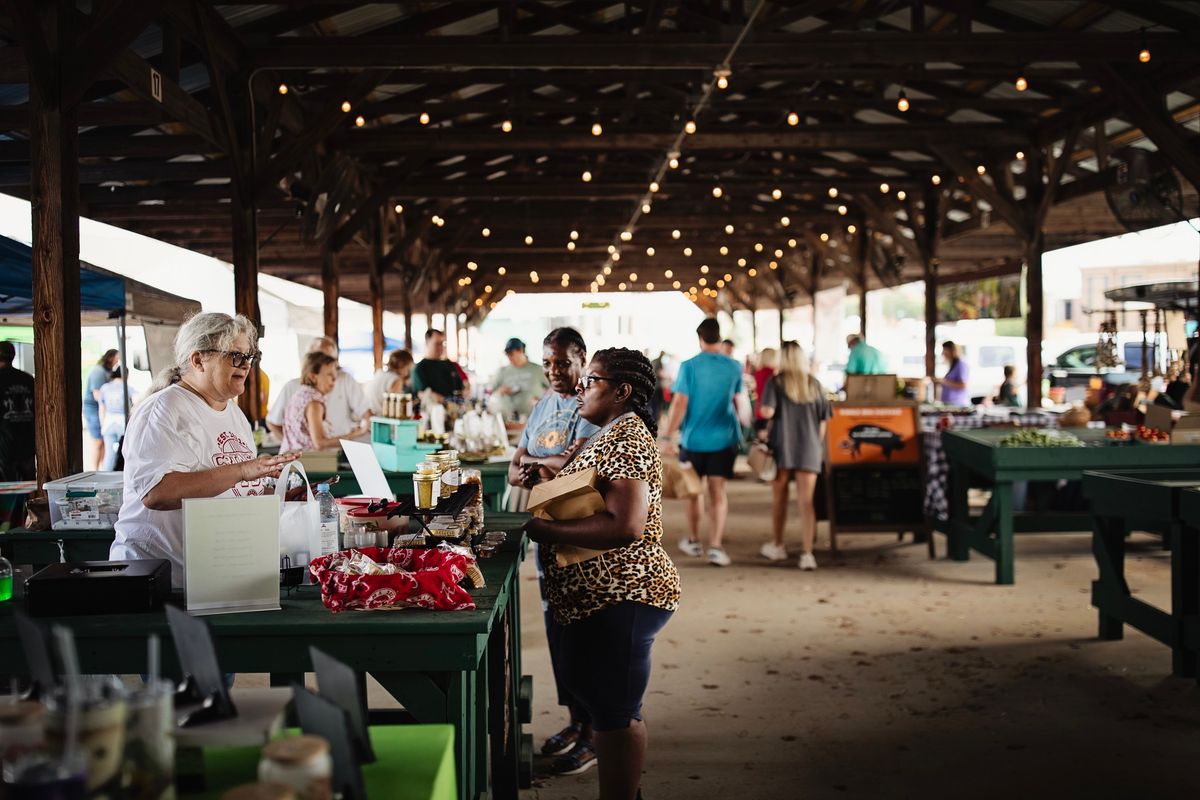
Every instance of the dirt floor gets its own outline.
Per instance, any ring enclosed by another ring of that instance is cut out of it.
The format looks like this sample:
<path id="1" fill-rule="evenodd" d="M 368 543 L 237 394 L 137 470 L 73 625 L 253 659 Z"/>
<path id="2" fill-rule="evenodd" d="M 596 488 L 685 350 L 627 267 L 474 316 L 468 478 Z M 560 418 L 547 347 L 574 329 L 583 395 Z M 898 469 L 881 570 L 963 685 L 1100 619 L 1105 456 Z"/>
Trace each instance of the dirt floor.
<path id="1" fill-rule="evenodd" d="M 945 538 L 938 537 L 939 560 L 930 561 L 925 546 L 898 542 L 895 535 L 844 536 L 840 558 L 831 558 L 823 524 L 818 541 L 816 573 L 800 572 L 793 561 L 770 565 L 756 555 L 770 528 L 768 488 L 743 480 L 732 483 L 728 548 L 735 564 L 723 570 L 680 555 L 674 545 L 684 523 L 680 503 L 667 501 L 668 544 L 682 571 L 684 595 L 680 610 L 656 642 L 654 672 L 645 707 L 651 746 L 643 787 L 646 798 L 995 798 L 1033 797 L 1146 798 L 1195 797 L 1200 787 L 1200 693 L 1192 681 L 1170 677 L 1170 650 L 1133 630 L 1122 641 L 1100 642 L 1089 592 L 1096 571 L 1087 534 L 1019 536 L 1015 586 L 994 586 L 992 562 L 975 555 L 968 564 L 945 560 Z M 534 734 L 536 746 L 565 722 L 554 696 L 535 577 L 528 562 L 522 582 L 525 667 L 535 678 Z M 1166 606 L 1169 558 L 1150 537 L 1138 537 L 1128 565 L 1130 583 L 1142 598 Z M 546 777 L 546 760 L 538 759 L 536 785 L 526 796 L 540 800 L 597 798 L 595 770 L 576 777 Z"/>

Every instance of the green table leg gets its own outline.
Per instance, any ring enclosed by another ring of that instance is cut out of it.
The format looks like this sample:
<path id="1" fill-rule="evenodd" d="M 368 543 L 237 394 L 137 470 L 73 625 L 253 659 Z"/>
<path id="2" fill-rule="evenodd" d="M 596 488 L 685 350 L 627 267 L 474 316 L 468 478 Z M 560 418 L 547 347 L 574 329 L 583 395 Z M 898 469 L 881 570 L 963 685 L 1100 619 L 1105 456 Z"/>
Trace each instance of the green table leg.
<path id="1" fill-rule="evenodd" d="M 1093 604 L 1098 608 L 1098 637 L 1104 640 L 1119 640 L 1123 638 L 1124 626 L 1122 618 L 1112 613 L 1130 593 L 1124 576 L 1125 536 L 1124 526 L 1116 519 L 1096 516 L 1093 527 L 1093 554 L 1097 564 L 1099 576 L 1093 583 Z"/>
<path id="2" fill-rule="evenodd" d="M 958 561 L 968 561 L 970 556 L 970 532 L 971 524 L 968 499 L 970 482 L 966 470 L 953 462 L 949 462 L 949 493 L 948 552 L 951 559 Z"/>
<path id="3" fill-rule="evenodd" d="M 1197 589 L 1197 570 L 1200 566 L 1198 555 L 1200 551 L 1195 537 L 1187 535 L 1179 524 L 1172 524 L 1168 539 L 1171 544 L 1172 589 L 1171 612 L 1176 637 L 1173 652 L 1173 666 L 1174 674 L 1185 677 L 1197 677 L 1197 653 L 1189 646 L 1185 629 L 1187 620 L 1195 618 L 1200 611 L 1200 596 Z"/>
<path id="4" fill-rule="evenodd" d="M 1014 553 L 1012 487 L 1011 482 L 997 482 L 994 487 L 992 501 L 995 507 L 995 537 L 996 583 L 1002 585 L 1011 585 L 1015 582 L 1014 573 Z"/>
<path id="5" fill-rule="evenodd" d="M 478 794 L 492 797 L 490 790 L 492 781 L 491 774 L 492 767 L 489 749 L 491 739 L 496 736 L 496 731 L 489 723 L 489 708 L 498 701 L 490 691 L 489 680 L 489 658 L 486 653 L 474 675 L 474 690 L 476 698 L 472 711 L 476 734 L 474 738 L 474 778 Z"/>

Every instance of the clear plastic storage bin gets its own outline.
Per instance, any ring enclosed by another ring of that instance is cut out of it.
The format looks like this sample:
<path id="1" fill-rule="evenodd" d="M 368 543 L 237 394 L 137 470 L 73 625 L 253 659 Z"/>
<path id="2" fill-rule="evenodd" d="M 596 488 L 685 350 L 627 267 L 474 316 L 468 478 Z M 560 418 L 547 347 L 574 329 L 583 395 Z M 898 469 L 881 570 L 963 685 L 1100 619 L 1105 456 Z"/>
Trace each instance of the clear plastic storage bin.
<path id="1" fill-rule="evenodd" d="M 47 493 L 51 520 L 52 530 L 87 529 L 112 529 L 118 517 L 123 497 L 123 472 L 85 472 L 47 483 L 43 487 Z"/>

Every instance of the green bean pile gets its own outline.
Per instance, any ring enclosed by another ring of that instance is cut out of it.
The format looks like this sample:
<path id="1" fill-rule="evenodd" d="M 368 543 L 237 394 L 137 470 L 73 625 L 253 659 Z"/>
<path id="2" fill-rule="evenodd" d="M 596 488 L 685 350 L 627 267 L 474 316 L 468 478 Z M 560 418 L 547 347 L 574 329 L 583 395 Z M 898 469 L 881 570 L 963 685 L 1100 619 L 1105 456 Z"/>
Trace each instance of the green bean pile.
<path id="1" fill-rule="evenodd" d="M 1034 447 L 1038 448 L 1057 447 L 1084 447 L 1085 443 L 1077 437 L 1072 434 L 1060 431 L 1041 429 L 1021 429 L 1001 439 L 998 444 L 1003 447 Z"/>

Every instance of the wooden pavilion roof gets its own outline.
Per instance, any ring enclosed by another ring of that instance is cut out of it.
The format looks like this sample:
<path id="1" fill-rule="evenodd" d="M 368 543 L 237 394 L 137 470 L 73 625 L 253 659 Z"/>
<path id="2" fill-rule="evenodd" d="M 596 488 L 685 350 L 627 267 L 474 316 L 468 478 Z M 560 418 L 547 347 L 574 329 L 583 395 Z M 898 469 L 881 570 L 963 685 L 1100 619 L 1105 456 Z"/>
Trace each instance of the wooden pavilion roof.
<path id="1" fill-rule="evenodd" d="M 85 215 L 221 258 L 232 259 L 231 200 L 240 191 L 257 206 L 260 270 L 319 287 L 332 257 L 341 294 L 365 301 L 378 287 L 369 265 L 382 263 L 386 306 L 482 313 L 508 290 L 612 290 L 722 285 L 715 300 L 727 308 L 805 303 L 814 290 L 848 280 L 873 287 L 920 279 L 935 258 L 941 280 L 1016 272 L 1036 230 L 1052 248 L 1122 233 L 1101 191 L 1116 174 L 1109 155 L 1130 143 L 1163 152 L 1185 180 L 1185 213 L 1195 215 L 1200 177 L 1200 4 L 1167 0 L 767 0 L 639 0 L 427 0 L 385 4 L 322 0 L 264 3 L 194 0 L 98 0 L 76 19 L 100 79 L 79 89 L 80 200 Z M 1 20 L 0 179 L 5 191 L 25 193 L 29 182 L 28 81 L 20 12 Z"/>

